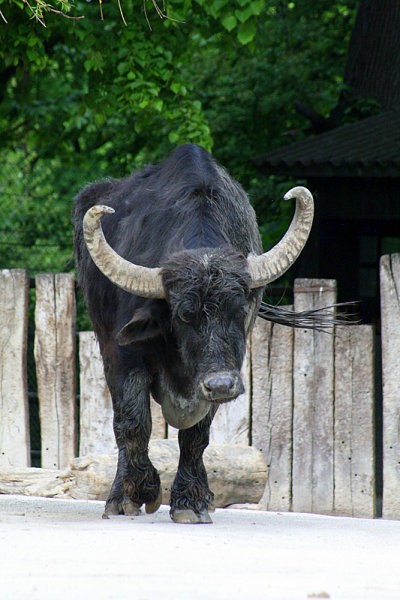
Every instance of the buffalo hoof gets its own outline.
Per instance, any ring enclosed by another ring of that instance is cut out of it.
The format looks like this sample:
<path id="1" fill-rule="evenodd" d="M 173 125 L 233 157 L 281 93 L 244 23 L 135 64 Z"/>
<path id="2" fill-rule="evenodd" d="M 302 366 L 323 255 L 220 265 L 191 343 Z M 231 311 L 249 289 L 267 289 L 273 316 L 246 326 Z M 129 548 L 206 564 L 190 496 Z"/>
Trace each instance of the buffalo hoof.
<path id="1" fill-rule="evenodd" d="M 138 504 L 134 503 L 129 499 L 125 499 L 119 502 L 115 499 L 107 503 L 104 514 L 102 516 L 103 519 L 107 519 L 111 516 L 115 515 L 136 516 L 141 514 L 140 508 Z"/>
<path id="2" fill-rule="evenodd" d="M 204 510 L 198 513 L 190 509 L 176 509 L 170 512 L 171 519 L 176 523 L 189 524 L 211 524 L 212 520 L 207 510 Z"/>
<path id="3" fill-rule="evenodd" d="M 161 487 L 158 494 L 158 496 L 155 500 L 151 502 L 147 502 L 145 506 L 146 513 L 149 514 L 155 513 L 159 508 L 162 502 L 162 492 Z"/>
<path id="4" fill-rule="evenodd" d="M 127 516 L 139 516 L 141 513 L 139 505 L 133 502 L 129 499 L 130 500 L 124 500 L 122 504 L 123 514 Z"/>
<path id="5" fill-rule="evenodd" d="M 139 516 L 141 513 L 140 506 L 136 503 L 133 502 L 129 499 L 125 498 L 121 501 L 114 499 L 106 504 L 105 510 L 102 516 L 103 519 L 107 519 L 111 516 L 117 515 L 134 516 Z M 160 488 L 158 496 L 154 501 L 146 503 L 145 508 L 147 514 L 151 514 L 157 511 L 162 502 L 162 492 Z"/>

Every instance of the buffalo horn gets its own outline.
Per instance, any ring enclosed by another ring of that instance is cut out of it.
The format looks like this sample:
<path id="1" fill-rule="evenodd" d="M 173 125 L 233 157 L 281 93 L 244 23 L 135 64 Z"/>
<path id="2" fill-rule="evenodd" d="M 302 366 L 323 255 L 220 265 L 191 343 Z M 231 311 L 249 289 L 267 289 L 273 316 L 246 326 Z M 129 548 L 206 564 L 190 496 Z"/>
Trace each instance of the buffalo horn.
<path id="1" fill-rule="evenodd" d="M 248 258 L 248 269 L 252 277 L 251 287 L 256 288 L 261 287 L 277 279 L 281 276 L 291 267 L 298 257 L 304 247 L 309 235 L 312 225 L 314 209 L 313 197 L 309 190 L 300 186 L 293 188 L 286 193 L 284 197 L 285 200 L 296 199 L 296 207 L 295 214 L 288 230 L 280 242 L 267 252 L 259 256 L 251 255 Z"/>
<path id="2" fill-rule="evenodd" d="M 153 298 L 163 298 L 165 297 L 160 268 L 150 268 L 136 265 L 126 260 L 120 256 L 110 247 L 105 238 L 101 225 L 101 217 L 105 214 L 111 214 L 115 212 L 111 207 L 100 205 L 95 205 L 86 212 L 83 221 L 83 231 L 86 244 L 90 254 L 93 260 L 99 269 L 110 281 L 124 290 L 131 293 L 142 297 Z"/>

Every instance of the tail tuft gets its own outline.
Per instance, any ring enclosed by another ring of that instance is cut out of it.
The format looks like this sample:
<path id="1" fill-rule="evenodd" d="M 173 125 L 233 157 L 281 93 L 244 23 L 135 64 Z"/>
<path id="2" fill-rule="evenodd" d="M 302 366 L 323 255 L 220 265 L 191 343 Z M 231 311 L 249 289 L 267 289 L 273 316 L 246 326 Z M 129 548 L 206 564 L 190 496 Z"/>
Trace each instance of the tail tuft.
<path id="1" fill-rule="evenodd" d="M 258 314 L 259 317 L 272 322 L 295 328 L 310 329 L 327 333 L 332 333 L 331 326 L 340 325 L 358 325 L 360 321 L 355 313 L 342 312 L 336 309 L 353 307 L 358 304 L 357 302 L 339 303 L 318 309 L 297 312 L 280 306 L 275 306 L 262 302 Z"/>

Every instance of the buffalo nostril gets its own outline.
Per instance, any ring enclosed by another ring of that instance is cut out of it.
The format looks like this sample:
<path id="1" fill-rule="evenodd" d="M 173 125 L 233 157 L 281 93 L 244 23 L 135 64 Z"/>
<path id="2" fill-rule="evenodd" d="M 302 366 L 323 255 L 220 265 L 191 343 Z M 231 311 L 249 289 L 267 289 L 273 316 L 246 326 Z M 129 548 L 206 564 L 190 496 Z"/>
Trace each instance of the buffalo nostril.
<path id="1" fill-rule="evenodd" d="M 204 380 L 204 385 L 207 390 L 213 394 L 217 394 L 218 396 L 222 396 L 225 394 L 230 394 L 234 390 L 236 381 L 234 377 L 226 374 L 222 375 L 216 374 L 208 376 Z"/>

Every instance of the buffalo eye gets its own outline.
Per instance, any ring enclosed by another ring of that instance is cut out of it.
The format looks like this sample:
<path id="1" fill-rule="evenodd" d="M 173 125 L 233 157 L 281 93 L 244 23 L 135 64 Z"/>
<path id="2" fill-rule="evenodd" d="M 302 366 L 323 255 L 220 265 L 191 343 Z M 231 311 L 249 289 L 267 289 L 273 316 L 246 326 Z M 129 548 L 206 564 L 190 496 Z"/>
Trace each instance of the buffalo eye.
<path id="1" fill-rule="evenodd" d="M 237 294 L 232 296 L 226 301 L 225 306 L 225 311 L 232 316 L 237 314 L 246 312 L 247 304 L 245 300 L 244 294 Z"/>
<path id="2" fill-rule="evenodd" d="M 177 319 L 181 322 L 185 324 L 190 324 L 192 321 L 193 320 L 191 314 L 189 313 L 180 313 L 177 315 Z"/>
<path id="3" fill-rule="evenodd" d="M 197 316 L 196 312 L 193 308 L 186 305 L 183 305 L 177 310 L 175 315 L 178 320 L 182 323 L 187 324 L 191 324 L 195 321 Z"/>

